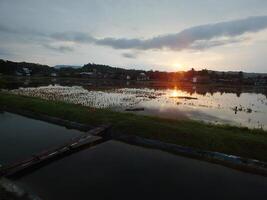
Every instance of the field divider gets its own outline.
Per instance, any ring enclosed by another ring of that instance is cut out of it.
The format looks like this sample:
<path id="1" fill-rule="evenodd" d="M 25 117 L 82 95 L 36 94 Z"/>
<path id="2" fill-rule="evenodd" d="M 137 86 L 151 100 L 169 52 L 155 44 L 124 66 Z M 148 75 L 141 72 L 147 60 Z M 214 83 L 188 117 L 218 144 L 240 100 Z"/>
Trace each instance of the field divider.
<path id="1" fill-rule="evenodd" d="M 109 125 L 103 125 L 90 130 L 86 133 L 74 138 L 67 142 L 58 146 L 45 150 L 39 153 L 35 154 L 30 157 L 13 163 L 9 165 L 3 166 L 0 169 L 0 177 L 13 177 L 22 175 L 25 173 L 29 172 L 33 169 L 42 167 L 44 165 L 53 161 L 61 158 L 83 149 L 91 147 L 103 142 L 107 139 L 103 137 L 105 133 L 109 127 Z"/>
<path id="2" fill-rule="evenodd" d="M 112 138 L 129 144 L 146 147 L 147 148 L 157 149 L 182 156 L 200 160 L 209 162 L 245 172 L 265 176 L 267 177 L 267 162 L 261 161 L 254 159 L 246 158 L 234 155 L 231 155 L 223 153 L 199 149 L 175 144 L 163 142 L 158 140 L 148 139 L 143 137 L 132 135 L 123 134 L 117 133 L 112 133 Z"/>

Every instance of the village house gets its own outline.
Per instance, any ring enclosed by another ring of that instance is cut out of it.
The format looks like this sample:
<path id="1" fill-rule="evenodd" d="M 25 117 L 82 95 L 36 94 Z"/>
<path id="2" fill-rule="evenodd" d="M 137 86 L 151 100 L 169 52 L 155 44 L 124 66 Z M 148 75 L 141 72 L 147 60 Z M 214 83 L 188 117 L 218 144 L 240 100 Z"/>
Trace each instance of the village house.
<path id="1" fill-rule="evenodd" d="M 209 76 L 194 76 L 192 79 L 192 83 L 209 83 L 211 81 Z"/>
<path id="2" fill-rule="evenodd" d="M 24 67 L 22 68 L 25 75 L 27 76 L 31 76 L 31 70 L 28 68 Z"/>
<path id="3" fill-rule="evenodd" d="M 267 85 L 267 80 L 265 79 L 261 79 L 257 78 L 259 79 L 255 79 L 254 84 L 256 86 L 260 86 Z"/>
<path id="4" fill-rule="evenodd" d="M 137 80 L 142 81 L 149 80 L 149 76 L 148 76 L 144 73 L 143 72 L 141 73 L 137 76 Z"/>
<path id="5" fill-rule="evenodd" d="M 50 76 L 53 77 L 57 77 L 57 73 L 53 72 L 55 73 L 51 73 Z"/>
<path id="6" fill-rule="evenodd" d="M 24 75 L 20 72 L 16 71 L 15 73 L 17 76 L 21 76 Z"/>
<path id="7" fill-rule="evenodd" d="M 93 72 L 81 72 L 79 75 L 82 77 L 87 78 L 91 78 L 95 77 L 95 73 Z"/>

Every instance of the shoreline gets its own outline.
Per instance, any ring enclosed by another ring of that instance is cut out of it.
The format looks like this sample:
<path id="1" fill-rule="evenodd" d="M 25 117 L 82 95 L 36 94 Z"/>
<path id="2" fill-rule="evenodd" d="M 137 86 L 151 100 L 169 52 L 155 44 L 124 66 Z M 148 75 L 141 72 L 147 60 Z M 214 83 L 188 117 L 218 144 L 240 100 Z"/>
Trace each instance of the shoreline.
<path id="1" fill-rule="evenodd" d="M 164 80 L 148 80 L 144 81 L 140 80 L 134 80 L 112 79 L 103 79 L 105 78 L 100 79 L 94 78 L 72 77 L 61 77 L 39 76 L 23 76 L 5 75 L 1 75 L 0 78 L 1 79 L 5 80 L 6 84 L 11 82 L 20 83 L 26 80 L 30 80 L 37 84 L 52 83 L 56 83 L 61 82 L 66 84 L 66 85 L 70 84 L 70 81 L 74 83 L 79 83 L 83 86 L 86 86 L 92 89 L 99 88 L 101 82 L 105 83 L 115 83 L 113 84 L 102 84 L 103 89 L 108 89 L 116 87 L 117 88 L 122 88 L 126 86 L 130 88 L 132 87 L 145 86 L 155 88 L 169 88 L 180 87 L 184 88 L 191 87 L 196 87 L 203 88 L 201 87 L 216 88 L 220 88 L 231 89 L 233 90 L 238 88 L 247 89 L 258 89 L 256 90 L 262 89 L 267 90 L 267 85 L 256 85 L 246 84 L 242 83 L 233 85 L 234 84 L 213 82 L 205 83 L 193 83 L 189 81 Z M 93 85 L 97 83 L 97 87 Z"/>

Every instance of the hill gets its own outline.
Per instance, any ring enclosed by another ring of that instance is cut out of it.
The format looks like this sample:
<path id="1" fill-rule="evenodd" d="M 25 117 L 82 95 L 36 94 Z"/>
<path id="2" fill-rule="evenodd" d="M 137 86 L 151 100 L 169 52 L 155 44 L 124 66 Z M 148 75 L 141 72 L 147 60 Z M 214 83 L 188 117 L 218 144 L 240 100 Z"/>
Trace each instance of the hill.
<path id="1" fill-rule="evenodd" d="M 57 69 L 66 68 L 70 68 L 77 69 L 82 67 L 83 66 L 75 65 L 55 65 L 54 68 Z"/>
<path id="2" fill-rule="evenodd" d="M 22 75 L 29 74 L 29 73 L 34 75 L 39 74 L 49 74 L 53 72 L 55 70 L 47 65 L 44 65 L 32 63 L 22 62 L 15 62 L 4 60 L 0 60 L 0 73 L 8 75 L 17 75 L 21 74 Z"/>

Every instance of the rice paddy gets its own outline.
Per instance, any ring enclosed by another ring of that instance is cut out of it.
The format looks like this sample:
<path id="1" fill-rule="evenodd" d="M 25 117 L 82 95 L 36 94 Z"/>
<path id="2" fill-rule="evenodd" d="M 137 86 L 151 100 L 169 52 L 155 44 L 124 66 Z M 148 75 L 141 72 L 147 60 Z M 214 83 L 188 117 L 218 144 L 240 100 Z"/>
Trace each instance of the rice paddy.
<path id="1" fill-rule="evenodd" d="M 0 107 L 8 108 L 13 110 L 24 111 L 29 111 L 37 114 L 41 114 L 95 126 L 108 123 L 112 125 L 111 133 L 117 133 L 121 134 L 134 135 L 150 139 L 159 140 L 165 142 L 207 150 L 219 152 L 267 161 L 266 147 L 267 143 L 266 131 L 257 129 L 253 130 L 246 128 L 242 128 L 234 126 L 224 125 L 216 125 L 199 122 L 192 120 L 177 120 L 160 118 L 156 117 L 139 115 L 130 113 L 115 112 L 110 109 L 89 108 L 85 106 L 56 101 L 45 100 L 38 98 L 11 94 L 6 92 L 0 92 Z M 144 111 L 136 111 L 138 113 Z"/>
<path id="2" fill-rule="evenodd" d="M 60 101 L 95 108 L 100 108 L 111 109 L 115 111 L 125 112 L 130 111 L 139 114 L 156 116 L 165 118 L 180 119 L 191 119 L 218 124 L 226 124 L 259 129 L 267 129 L 267 100 L 266 96 L 262 94 L 246 93 L 239 95 L 232 93 L 208 93 L 204 95 L 184 91 L 176 89 L 130 88 L 117 88 L 102 90 L 90 90 L 80 86 L 63 86 L 57 85 L 53 86 L 34 87 L 20 88 L 8 91 L 11 92 L 9 93 L 40 98 L 53 101 Z"/>

